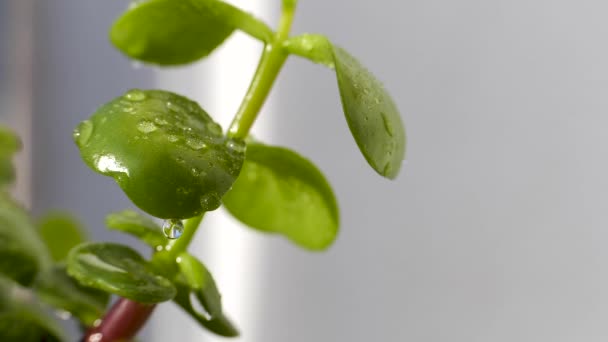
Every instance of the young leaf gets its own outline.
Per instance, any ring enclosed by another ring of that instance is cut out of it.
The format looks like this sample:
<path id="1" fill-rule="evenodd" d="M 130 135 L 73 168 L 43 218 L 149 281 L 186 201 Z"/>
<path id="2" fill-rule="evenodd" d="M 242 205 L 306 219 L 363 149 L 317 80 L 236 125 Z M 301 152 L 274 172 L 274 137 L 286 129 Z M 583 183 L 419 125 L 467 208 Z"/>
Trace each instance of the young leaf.
<path id="1" fill-rule="evenodd" d="M 203 264 L 195 257 L 187 253 L 182 253 L 178 259 L 178 266 L 187 284 L 195 294 L 202 305 L 212 318 L 221 317 L 222 311 L 221 296 L 212 276 Z"/>
<path id="2" fill-rule="evenodd" d="M 50 266 L 50 258 L 46 249 L 39 237 L 25 209 L 12 200 L 6 193 L 0 192 L 0 274 L 14 280 L 23 285 L 29 285 L 34 279 L 38 272 Z"/>
<path id="3" fill-rule="evenodd" d="M 83 121 L 74 131 L 74 139 L 86 164 L 99 173 L 113 177 L 134 204 L 144 211 L 159 218 L 172 219 L 190 218 L 219 207 L 220 199 L 231 186 L 238 175 L 244 159 L 245 143 L 223 137 L 221 128 L 198 104 L 183 97 L 169 92 L 154 90 L 145 91 L 131 90 L 124 95 L 104 105 L 88 120 Z"/>
<path id="4" fill-rule="evenodd" d="M 166 243 L 166 239 L 163 234 L 159 225 L 151 219 L 131 210 L 123 210 L 125 211 L 109 214 L 106 218 L 106 225 L 111 229 L 118 230 L 134 236 L 138 238 L 151 247 L 155 248 L 163 245 Z"/>
<path id="5" fill-rule="evenodd" d="M 40 274 L 37 278 L 34 284 L 34 288 L 41 300 L 56 308 L 64 310 L 80 320 L 86 326 L 93 326 L 94 321 L 102 316 L 109 299 L 108 293 L 82 286 L 73 279 L 67 275 L 66 267 L 62 265 L 58 265 Z"/>
<path id="6" fill-rule="evenodd" d="M 176 282 L 177 294 L 173 301 L 186 312 L 202 326 L 208 330 L 223 337 L 235 337 L 239 335 L 238 331 L 226 316 L 222 314 L 220 317 L 214 317 L 209 319 L 206 315 L 195 310 L 191 302 L 191 292 L 190 288 L 182 283 Z"/>
<path id="7" fill-rule="evenodd" d="M 54 261 L 64 261 L 70 249 L 86 240 L 86 235 L 82 226 L 73 216 L 67 213 L 59 212 L 53 212 L 47 214 L 40 219 L 37 223 L 39 233 L 46 245 Z"/>
<path id="8" fill-rule="evenodd" d="M 335 69 L 343 108 L 350 130 L 360 150 L 371 167 L 382 176 L 392 179 L 396 178 L 405 156 L 406 135 L 401 118 L 395 103 L 379 81 L 358 61 L 342 48 L 332 45 L 330 41 L 322 35 L 314 34 L 305 34 L 288 39 L 284 44 L 284 48 L 290 53 L 295 54 Z"/>
<path id="9" fill-rule="evenodd" d="M 208 55 L 230 35 L 235 28 L 213 12 L 213 4 L 217 1 L 201 0 L 150 0 L 137 5 L 128 10 L 114 23 L 110 32 L 110 39 L 115 46 L 129 57 L 146 62 L 162 65 L 177 65 L 193 62 Z"/>
<path id="10" fill-rule="evenodd" d="M 257 143 L 248 144 L 245 162 L 240 175 L 230 191 L 223 197 L 223 203 L 230 213 L 246 225 L 262 231 L 282 234 L 300 246 L 312 250 L 323 250 L 333 243 L 338 231 L 339 215 L 336 200 L 330 186 L 320 171 L 309 161 L 296 153 L 285 148 L 269 146 Z"/>
<path id="11" fill-rule="evenodd" d="M 172 299 L 176 293 L 175 287 L 169 280 L 153 272 L 148 263 L 134 250 L 126 246 L 110 243 L 86 243 L 73 248 L 67 258 L 67 273 L 85 286 L 94 288 L 111 293 L 142 303 L 148 304 L 166 301 Z"/>
<path id="12" fill-rule="evenodd" d="M 382 176 L 393 179 L 397 176 L 405 156 L 405 132 L 400 115 L 392 99 L 384 89 L 381 83 L 354 58 L 344 50 L 338 47 L 333 48 L 334 53 L 337 79 L 345 115 L 350 129 L 359 148 L 370 165 Z"/>
<path id="13" fill-rule="evenodd" d="M 0 341 L 40 342 L 41 341 L 58 342 L 67 340 L 63 335 L 55 320 L 48 316 L 32 299 L 31 292 L 8 279 L 0 276 Z"/>

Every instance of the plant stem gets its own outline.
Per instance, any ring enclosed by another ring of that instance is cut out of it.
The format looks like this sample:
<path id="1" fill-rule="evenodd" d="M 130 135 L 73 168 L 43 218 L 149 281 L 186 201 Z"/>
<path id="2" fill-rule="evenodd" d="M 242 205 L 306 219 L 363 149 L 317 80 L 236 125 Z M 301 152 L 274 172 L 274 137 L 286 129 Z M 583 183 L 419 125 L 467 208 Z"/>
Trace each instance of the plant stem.
<path id="1" fill-rule="evenodd" d="M 147 320 L 155 308 L 155 305 L 147 305 L 138 303 L 121 297 L 106 314 L 101 323 L 87 331 L 81 342 L 100 342 L 129 341 L 134 337 Z"/>
<path id="2" fill-rule="evenodd" d="M 292 22 L 295 8 L 286 6 L 281 17 L 278 30 L 273 41 L 265 46 L 262 56 L 248 90 L 229 128 L 227 135 L 232 138 L 242 139 L 246 138 L 264 103 L 278 75 L 288 56 L 282 45 L 288 37 Z"/>

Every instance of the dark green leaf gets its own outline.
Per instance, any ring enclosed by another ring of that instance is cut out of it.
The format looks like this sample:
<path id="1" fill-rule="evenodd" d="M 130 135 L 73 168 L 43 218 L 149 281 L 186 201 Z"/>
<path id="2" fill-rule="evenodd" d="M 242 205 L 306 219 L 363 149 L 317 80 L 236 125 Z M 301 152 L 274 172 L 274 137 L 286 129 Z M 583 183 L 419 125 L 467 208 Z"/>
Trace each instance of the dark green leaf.
<path id="1" fill-rule="evenodd" d="M 349 127 L 358 146 L 368 163 L 382 176 L 393 179 L 397 176 L 405 156 L 405 132 L 400 115 L 392 99 L 378 80 L 352 56 L 344 50 L 338 47 L 334 47 L 335 68 L 343 107 Z"/>
<path id="2" fill-rule="evenodd" d="M 55 320 L 45 313 L 33 300 L 31 292 L 27 289 L 20 286 L 8 279 L 0 276 L 0 341 L 38 342 L 43 341 L 55 342 L 67 340 L 61 332 Z"/>
<path id="3" fill-rule="evenodd" d="M 223 199 L 224 204 L 230 213 L 245 224 L 262 231 L 282 234 L 302 247 L 313 250 L 321 250 L 327 248 L 334 240 L 338 232 L 339 216 L 337 204 L 330 186 L 323 175 L 311 162 L 294 152 L 284 148 L 253 143 L 248 145 L 246 159 L 239 177 L 232 188 Z"/>
<path id="4" fill-rule="evenodd" d="M 135 205 L 153 216 L 169 219 L 181 219 L 196 216 L 203 212 L 216 209 L 220 204 L 220 199 L 231 186 L 238 175 L 244 159 L 245 143 L 223 137 L 221 128 L 198 104 L 183 97 L 169 92 L 153 90 L 147 91 L 133 90 L 103 106 L 88 120 L 81 123 L 75 131 L 74 137 L 84 160 L 91 168 L 105 175 L 112 176 Z"/>
<path id="5" fill-rule="evenodd" d="M 6 193 L 0 192 L 0 274 L 4 275 L 18 282 L 23 285 L 29 285 L 39 271 L 50 266 L 50 258 L 46 249 L 29 218 L 29 216 L 25 209 L 12 200 Z"/>
<path id="6" fill-rule="evenodd" d="M 191 295 L 192 293 L 189 287 L 178 282 L 176 285 L 178 291 L 177 294 L 173 301 L 205 328 L 221 336 L 230 337 L 235 337 L 239 335 L 239 332 L 225 315 L 221 315 L 220 317 L 208 318 L 206 314 L 197 311 L 193 306 L 191 300 Z"/>
<path id="7" fill-rule="evenodd" d="M 59 212 L 51 212 L 42 217 L 38 222 L 39 232 L 49 251 L 54 261 L 64 261 L 70 249 L 86 240 L 86 235 L 82 226 L 73 216 L 67 213 Z"/>
<path id="8" fill-rule="evenodd" d="M 132 210 L 123 210 L 125 211 L 109 214 L 106 218 L 106 223 L 109 228 L 127 233 L 138 238 L 153 248 L 164 245 L 167 241 L 159 225 L 151 219 L 140 214 Z"/>
<path id="9" fill-rule="evenodd" d="M 95 321 L 102 316 L 109 299 L 109 295 L 105 292 L 83 286 L 67 275 L 65 266 L 56 266 L 42 273 L 37 278 L 34 287 L 40 299 L 54 307 L 68 312 L 80 320 L 86 326 L 92 326 Z"/>
<path id="10" fill-rule="evenodd" d="M 175 288 L 169 280 L 153 272 L 148 263 L 134 250 L 126 246 L 110 243 L 85 243 L 71 250 L 67 263 L 69 275 L 75 278 L 84 286 L 91 287 L 142 303 L 153 303 L 166 301 L 172 299 L 176 292 Z"/>
<path id="11" fill-rule="evenodd" d="M 306 58 L 316 63 L 321 64 L 333 69 L 335 67 L 333 51 L 333 46 L 329 40 L 325 36 L 317 34 L 303 34 L 288 39 L 283 44 L 284 48 L 290 53 Z"/>
<path id="12" fill-rule="evenodd" d="M 221 296 L 212 276 L 203 264 L 195 257 L 187 253 L 182 253 L 178 259 L 178 266 L 187 284 L 195 294 L 202 305 L 212 318 L 221 317 L 222 311 Z"/>
<path id="13" fill-rule="evenodd" d="M 163 65 L 176 65 L 190 63 L 208 55 L 230 35 L 235 28 L 214 12 L 215 1 L 189 0 L 151 0 L 136 5 L 129 9 L 114 23 L 110 33 L 110 38 L 114 45 L 129 57 L 146 62 Z"/>

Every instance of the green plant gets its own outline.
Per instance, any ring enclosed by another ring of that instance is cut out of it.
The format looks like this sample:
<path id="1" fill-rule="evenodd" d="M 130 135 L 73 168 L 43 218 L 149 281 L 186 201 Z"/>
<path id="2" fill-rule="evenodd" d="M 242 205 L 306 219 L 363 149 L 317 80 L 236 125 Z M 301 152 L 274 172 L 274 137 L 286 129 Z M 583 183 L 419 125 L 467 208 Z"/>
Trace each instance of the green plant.
<path id="1" fill-rule="evenodd" d="M 0 200 L 0 297 L 0 340 L 62 340 L 61 332 L 41 309 L 46 305 L 73 315 L 87 331 L 84 340 L 107 341 L 131 339 L 145 322 L 157 302 L 173 301 L 203 327 L 222 336 L 236 336 L 238 332 L 223 312 L 219 292 L 211 275 L 202 262 L 188 253 L 187 249 L 205 213 L 222 205 L 244 224 L 260 231 L 282 235 L 301 247 L 315 251 L 325 250 L 335 240 L 339 224 L 338 206 L 330 185 L 312 162 L 293 151 L 257 142 L 249 133 L 280 70 L 290 55 L 303 57 L 335 71 L 345 116 L 352 135 L 369 165 L 381 176 L 392 179 L 397 176 L 405 154 L 405 132 L 395 104 L 374 76 L 347 52 L 320 34 L 289 35 L 296 6 L 296 0 L 283 0 L 282 15 L 276 32 L 252 15 L 219 0 L 149 0 L 132 5 L 113 25 L 110 34 L 112 43 L 129 58 L 157 65 L 184 65 L 206 57 L 235 30 L 241 30 L 266 45 L 251 85 L 226 133 L 195 101 L 167 91 L 134 89 L 102 106 L 74 130 L 74 139 L 86 164 L 99 173 L 112 177 L 138 208 L 154 217 L 166 219 L 162 227 L 146 216 L 130 210 L 108 215 L 106 223 L 109 228 L 133 235 L 153 249 L 149 261 L 130 248 L 119 244 L 86 242 L 78 224 L 67 215 L 53 213 L 34 224 L 28 214 L 3 191 Z M 0 133 L 0 182 L 5 187 L 15 176 L 9 159 L 19 148 L 19 140 L 4 128 Z M 121 298 L 104 314 L 110 293 Z M 195 304 L 203 306 L 204 312 L 194 309 Z"/>

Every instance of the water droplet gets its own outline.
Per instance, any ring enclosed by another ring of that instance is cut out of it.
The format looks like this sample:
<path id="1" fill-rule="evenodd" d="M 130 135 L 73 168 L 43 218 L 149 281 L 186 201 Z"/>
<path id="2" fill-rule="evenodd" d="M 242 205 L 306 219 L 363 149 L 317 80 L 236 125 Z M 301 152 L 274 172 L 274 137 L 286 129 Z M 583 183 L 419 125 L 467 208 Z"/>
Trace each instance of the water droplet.
<path id="1" fill-rule="evenodd" d="M 168 122 L 162 118 L 158 117 L 157 116 L 154 120 L 155 123 L 160 126 L 163 126 L 168 124 Z"/>
<path id="2" fill-rule="evenodd" d="M 90 120 L 85 120 L 78 124 L 78 125 L 73 132 L 73 138 L 75 142 L 79 147 L 83 147 L 89 140 L 92 134 L 93 130 L 93 124 Z"/>
<path id="3" fill-rule="evenodd" d="M 200 202 L 201 206 L 204 211 L 211 211 L 216 209 L 220 206 L 221 202 L 220 197 L 216 192 L 210 192 L 206 194 L 202 196 L 201 195 Z"/>
<path id="4" fill-rule="evenodd" d="M 191 170 L 191 174 L 196 177 L 200 175 L 200 170 L 198 168 L 194 167 Z"/>
<path id="5" fill-rule="evenodd" d="M 167 137 L 168 141 L 171 142 L 176 142 L 180 139 L 179 138 L 178 136 L 173 134 L 169 134 Z"/>
<path id="6" fill-rule="evenodd" d="M 146 97 L 145 93 L 143 91 L 136 89 L 131 89 L 133 90 L 129 90 L 124 96 L 127 100 L 132 101 L 143 101 Z"/>
<path id="7" fill-rule="evenodd" d="M 165 105 L 166 105 L 166 108 L 172 112 L 177 113 L 181 112 L 183 111 L 182 107 L 170 101 L 167 101 Z"/>
<path id="8" fill-rule="evenodd" d="M 384 124 L 385 129 L 389 136 L 393 137 L 394 131 L 393 126 L 391 125 L 389 120 L 385 113 L 380 113 Z"/>
<path id="9" fill-rule="evenodd" d="M 202 140 L 198 138 L 189 138 L 186 140 L 186 144 L 191 148 L 195 150 L 199 150 L 202 149 L 207 148 L 207 144 Z"/>
<path id="10" fill-rule="evenodd" d="M 137 124 L 137 128 L 140 132 L 145 133 L 149 133 L 153 132 L 157 130 L 157 126 L 151 121 L 147 120 L 142 120 Z"/>
<path id="11" fill-rule="evenodd" d="M 182 221 L 178 219 L 170 219 L 165 221 L 163 224 L 163 232 L 165 236 L 169 239 L 177 239 L 182 235 L 184 230 L 184 226 Z"/>
<path id="12" fill-rule="evenodd" d="M 386 176 L 390 174 L 392 169 L 390 161 L 386 163 L 383 170 L 383 175 Z"/>
<path id="13" fill-rule="evenodd" d="M 231 139 L 227 141 L 226 146 L 233 151 L 237 152 L 238 153 L 244 153 L 246 149 L 246 145 L 244 141 L 236 139 Z"/>
<path id="14" fill-rule="evenodd" d="M 220 125 L 214 122 L 208 122 L 206 126 L 207 130 L 211 131 L 209 132 L 216 135 L 222 135 L 222 129 Z"/>
<path id="15" fill-rule="evenodd" d="M 375 98 L 374 100 L 375 104 L 380 104 L 381 102 L 382 101 L 378 98 Z"/>

